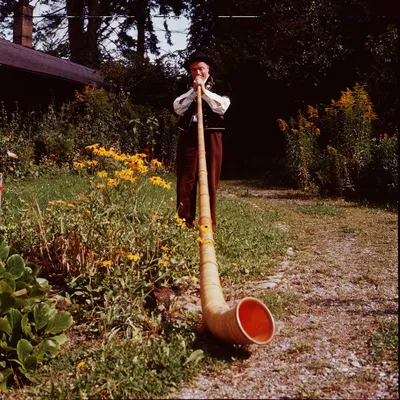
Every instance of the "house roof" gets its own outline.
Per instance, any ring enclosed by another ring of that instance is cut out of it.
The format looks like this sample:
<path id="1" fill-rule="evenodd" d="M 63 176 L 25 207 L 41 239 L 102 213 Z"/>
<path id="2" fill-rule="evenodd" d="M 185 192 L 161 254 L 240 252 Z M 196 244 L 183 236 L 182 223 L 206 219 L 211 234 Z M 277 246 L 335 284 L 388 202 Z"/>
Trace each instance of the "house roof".
<path id="1" fill-rule="evenodd" d="M 98 72 L 92 69 L 70 61 L 46 54 L 46 53 L 22 46 L 11 42 L 4 39 L 0 39 L 0 67 L 4 66 L 15 69 L 26 71 L 60 79 L 86 84 L 91 83 L 104 84 L 102 77 Z"/>

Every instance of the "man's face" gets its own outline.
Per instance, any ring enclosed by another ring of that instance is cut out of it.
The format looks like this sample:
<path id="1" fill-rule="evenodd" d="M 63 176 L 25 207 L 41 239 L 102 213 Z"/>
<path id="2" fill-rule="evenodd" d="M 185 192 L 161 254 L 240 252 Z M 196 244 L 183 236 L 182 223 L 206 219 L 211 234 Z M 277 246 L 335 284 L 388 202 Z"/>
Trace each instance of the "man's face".
<path id="1" fill-rule="evenodd" d="M 197 61 L 190 64 L 190 71 L 193 79 L 194 79 L 199 76 L 200 77 L 204 80 L 208 77 L 209 71 L 209 67 L 206 63 L 201 61 Z"/>

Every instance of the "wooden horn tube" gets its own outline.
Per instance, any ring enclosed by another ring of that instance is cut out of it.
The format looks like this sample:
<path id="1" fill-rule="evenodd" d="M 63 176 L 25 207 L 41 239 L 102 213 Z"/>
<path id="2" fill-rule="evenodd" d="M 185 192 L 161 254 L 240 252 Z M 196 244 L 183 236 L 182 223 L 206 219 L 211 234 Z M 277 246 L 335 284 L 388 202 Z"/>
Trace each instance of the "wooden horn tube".
<path id="1" fill-rule="evenodd" d="M 199 193 L 199 222 L 200 244 L 200 293 L 202 312 L 202 323 L 198 329 L 200 333 L 207 329 L 215 336 L 226 342 L 234 344 L 266 344 L 272 340 L 275 329 L 274 319 L 270 311 L 260 300 L 250 297 L 246 297 L 230 308 L 225 301 L 220 282 L 215 252 L 213 236 L 207 173 L 202 107 L 201 89 L 198 85 L 197 94 L 198 138 L 198 171 Z"/>

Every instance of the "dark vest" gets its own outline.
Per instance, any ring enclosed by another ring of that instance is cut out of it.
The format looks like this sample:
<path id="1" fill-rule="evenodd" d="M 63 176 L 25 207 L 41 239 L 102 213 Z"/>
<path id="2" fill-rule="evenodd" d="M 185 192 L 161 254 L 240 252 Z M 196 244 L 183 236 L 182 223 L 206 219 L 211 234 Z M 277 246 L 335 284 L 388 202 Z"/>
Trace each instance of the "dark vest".
<path id="1" fill-rule="evenodd" d="M 212 111 L 212 110 L 206 101 L 202 99 L 203 124 L 204 130 L 216 130 L 220 131 L 225 129 L 225 123 L 224 116 L 216 113 Z M 229 84 L 219 80 L 215 80 L 210 75 L 206 82 L 206 89 L 221 96 L 225 96 L 230 97 L 230 92 L 231 92 Z M 190 129 L 194 115 L 197 114 L 197 98 L 193 100 L 193 101 L 184 115 L 180 117 L 178 125 L 179 129 L 186 131 Z"/>

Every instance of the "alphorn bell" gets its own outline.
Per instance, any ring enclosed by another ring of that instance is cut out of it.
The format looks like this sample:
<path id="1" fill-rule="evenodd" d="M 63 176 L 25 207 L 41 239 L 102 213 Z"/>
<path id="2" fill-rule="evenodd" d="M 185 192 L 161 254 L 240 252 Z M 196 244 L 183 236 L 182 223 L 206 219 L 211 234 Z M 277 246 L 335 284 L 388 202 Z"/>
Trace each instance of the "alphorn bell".
<path id="1" fill-rule="evenodd" d="M 272 340 L 275 329 L 274 319 L 270 311 L 260 300 L 250 297 L 246 297 L 230 308 L 225 301 L 220 283 L 214 245 L 208 185 L 206 158 L 204 135 L 202 105 L 202 94 L 200 84 L 197 88 L 198 149 L 199 212 L 200 256 L 200 293 L 202 312 L 202 322 L 198 329 L 199 334 L 208 329 L 213 335 L 226 342 L 234 344 L 266 344 Z"/>

